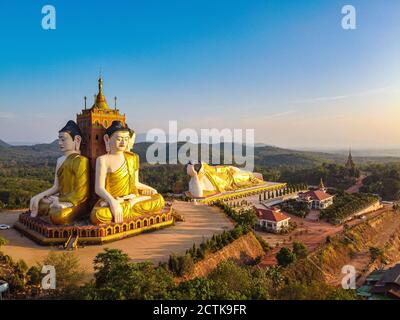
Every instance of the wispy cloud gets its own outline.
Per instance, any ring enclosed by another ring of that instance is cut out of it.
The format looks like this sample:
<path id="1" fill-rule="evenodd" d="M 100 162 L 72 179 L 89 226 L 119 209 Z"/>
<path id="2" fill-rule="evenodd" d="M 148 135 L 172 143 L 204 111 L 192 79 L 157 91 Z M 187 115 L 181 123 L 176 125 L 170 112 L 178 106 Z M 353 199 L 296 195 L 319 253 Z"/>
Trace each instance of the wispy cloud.
<path id="1" fill-rule="evenodd" d="M 278 113 L 268 115 L 261 117 L 264 119 L 275 118 L 284 116 L 298 112 L 295 110 L 289 110 L 287 111 L 286 111 Z"/>
<path id="2" fill-rule="evenodd" d="M 16 118 L 16 114 L 8 112 L 0 112 L 0 119 L 11 119 Z"/>
<path id="3" fill-rule="evenodd" d="M 304 103 L 315 103 L 329 101 L 342 100 L 354 97 L 358 97 L 376 94 L 386 93 L 392 91 L 396 90 L 396 86 L 387 86 L 389 87 L 385 87 L 373 89 L 361 92 L 343 95 L 316 97 L 307 99 L 288 101 L 291 103 L 301 104 Z"/>

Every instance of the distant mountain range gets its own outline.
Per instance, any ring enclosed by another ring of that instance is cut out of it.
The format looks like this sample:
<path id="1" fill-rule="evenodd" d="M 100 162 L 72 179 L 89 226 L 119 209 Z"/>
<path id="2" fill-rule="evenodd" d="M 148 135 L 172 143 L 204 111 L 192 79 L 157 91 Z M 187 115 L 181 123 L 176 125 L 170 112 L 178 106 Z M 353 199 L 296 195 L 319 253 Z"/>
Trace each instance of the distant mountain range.
<path id="1" fill-rule="evenodd" d="M 0 141 L 0 147 L 10 147 L 11 145 L 1 140 Z"/>
<path id="2" fill-rule="evenodd" d="M 254 160 L 256 165 L 271 166 L 271 167 L 280 166 L 311 167 L 326 162 L 345 163 L 347 156 L 345 153 L 335 153 L 308 151 L 303 151 L 287 149 L 261 144 L 257 144 L 254 149 Z M 0 140 L 0 162 L 7 161 L 13 163 L 25 163 L 29 164 L 52 163 L 61 155 L 57 140 L 47 144 L 39 144 L 28 146 L 13 146 Z M 169 155 L 169 151 L 179 149 L 184 143 L 180 142 L 169 144 L 161 143 L 157 144 L 159 155 L 165 153 L 170 162 L 177 159 L 176 153 L 172 152 Z M 381 157 L 373 156 L 361 157 L 355 156 L 354 159 L 357 163 L 376 162 L 385 162 L 400 161 L 400 157 Z M 191 145 L 197 146 L 199 155 L 201 154 L 204 160 L 208 146 L 210 155 L 218 149 L 223 155 L 224 144 L 204 145 Z M 137 142 L 134 147 L 134 151 L 138 154 L 143 162 L 146 158 L 146 153 L 149 147 L 154 143 L 146 142 Z"/>

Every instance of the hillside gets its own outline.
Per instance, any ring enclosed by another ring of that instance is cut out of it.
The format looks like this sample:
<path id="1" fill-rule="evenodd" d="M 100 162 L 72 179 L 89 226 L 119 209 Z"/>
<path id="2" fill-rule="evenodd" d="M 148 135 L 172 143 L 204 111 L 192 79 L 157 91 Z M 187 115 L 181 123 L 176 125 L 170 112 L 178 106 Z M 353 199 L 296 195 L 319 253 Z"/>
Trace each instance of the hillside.
<path id="1" fill-rule="evenodd" d="M 0 139 L 0 147 L 10 147 L 10 145 L 5 142 L 4 141 Z"/>
<path id="2" fill-rule="evenodd" d="M 380 215 L 354 227 L 341 234 L 331 239 L 330 243 L 323 245 L 315 252 L 309 255 L 307 260 L 298 262 L 290 267 L 286 272 L 293 278 L 301 278 L 308 277 L 314 279 L 322 278 L 328 283 L 339 287 L 343 276 L 341 270 L 344 265 L 353 265 L 356 269 L 358 276 L 363 276 L 381 265 L 379 261 L 372 261 L 370 254 L 370 248 L 372 247 L 381 249 L 388 264 L 396 263 L 400 258 L 400 214 L 392 210 L 388 210 Z"/>
<path id="3" fill-rule="evenodd" d="M 252 232 L 245 235 L 234 241 L 220 250 L 207 256 L 205 259 L 195 264 L 193 272 L 192 272 L 184 278 L 185 281 L 199 277 L 206 277 L 211 272 L 222 262 L 228 260 L 232 260 L 236 261 L 240 264 L 246 264 L 250 263 L 256 259 L 265 255 L 265 254 L 261 245 Z"/>
<path id="4" fill-rule="evenodd" d="M 58 144 L 57 139 L 53 142 L 48 144 L 38 144 L 31 146 L 20 146 L 0 145 L 0 163 L 13 164 L 36 164 L 55 163 L 56 159 L 61 155 Z"/>

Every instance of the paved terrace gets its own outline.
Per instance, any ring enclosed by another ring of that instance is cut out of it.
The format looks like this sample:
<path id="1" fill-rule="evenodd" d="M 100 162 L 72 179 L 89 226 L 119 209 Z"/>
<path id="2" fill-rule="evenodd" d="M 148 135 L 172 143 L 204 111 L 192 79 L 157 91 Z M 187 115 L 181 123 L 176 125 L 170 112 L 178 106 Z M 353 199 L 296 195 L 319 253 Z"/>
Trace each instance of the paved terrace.
<path id="1" fill-rule="evenodd" d="M 98 253 L 102 252 L 104 248 L 111 248 L 120 249 L 127 253 L 133 261 L 141 261 L 150 260 L 156 263 L 163 261 L 167 261 L 171 253 L 175 253 L 182 254 L 195 243 L 200 244 L 205 238 L 209 238 L 216 233 L 221 233 L 225 230 L 233 228 L 233 223 L 217 208 L 204 205 L 185 202 L 174 202 L 174 207 L 178 213 L 184 216 L 185 222 L 177 222 L 174 226 L 110 243 L 101 245 L 86 246 L 75 251 L 79 258 L 82 266 L 90 275 L 93 271 L 93 260 Z M 0 236 L 9 240 L 9 244 L 1 248 L 5 254 L 10 255 L 14 260 L 23 259 L 30 266 L 43 261 L 51 250 L 60 251 L 64 251 L 58 247 L 48 247 L 39 245 L 28 238 L 23 236 L 15 229 L 0 231 Z M 17 221 L 19 212 L 15 211 L 9 211 L 5 212 L 0 212 L 0 224 L 7 224 L 12 225 Z"/>

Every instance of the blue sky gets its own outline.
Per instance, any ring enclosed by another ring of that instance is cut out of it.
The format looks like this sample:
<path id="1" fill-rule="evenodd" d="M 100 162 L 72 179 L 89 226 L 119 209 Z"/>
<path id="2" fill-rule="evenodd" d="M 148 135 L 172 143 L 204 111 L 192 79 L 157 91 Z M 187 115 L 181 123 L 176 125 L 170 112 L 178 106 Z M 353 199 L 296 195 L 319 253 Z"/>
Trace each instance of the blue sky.
<path id="1" fill-rule="evenodd" d="M 111 106 L 114 95 L 118 97 L 118 107 L 127 114 L 128 123 L 139 133 L 154 128 L 168 129 L 168 120 L 177 120 L 179 128 L 255 128 L 256 141 L 285 147 L 330 148 L 399 147 L 400 87 L 400 2 L 396 0 L 352 1 L 317 0 L 291 1 L 224 1 L 117 1 L 56 1 L 0 0 L 0 139 L 7 141 L 46 142 L 54 140 L 59 129 L 69 119 L 73 119 L 83 106 L 83 96 L 88 96 L 90 103 L 97 90 L 97 78 L 101 68 L 104 79 L 104 92 Z M 357 10 L 357 30 L 346 31 L 341 28 L 341 7 L 346 4 L 352 4 Z M 41 7 L 47 4 L 55 5 L 57 15 L 57 30 L 41 29 Z"/>

